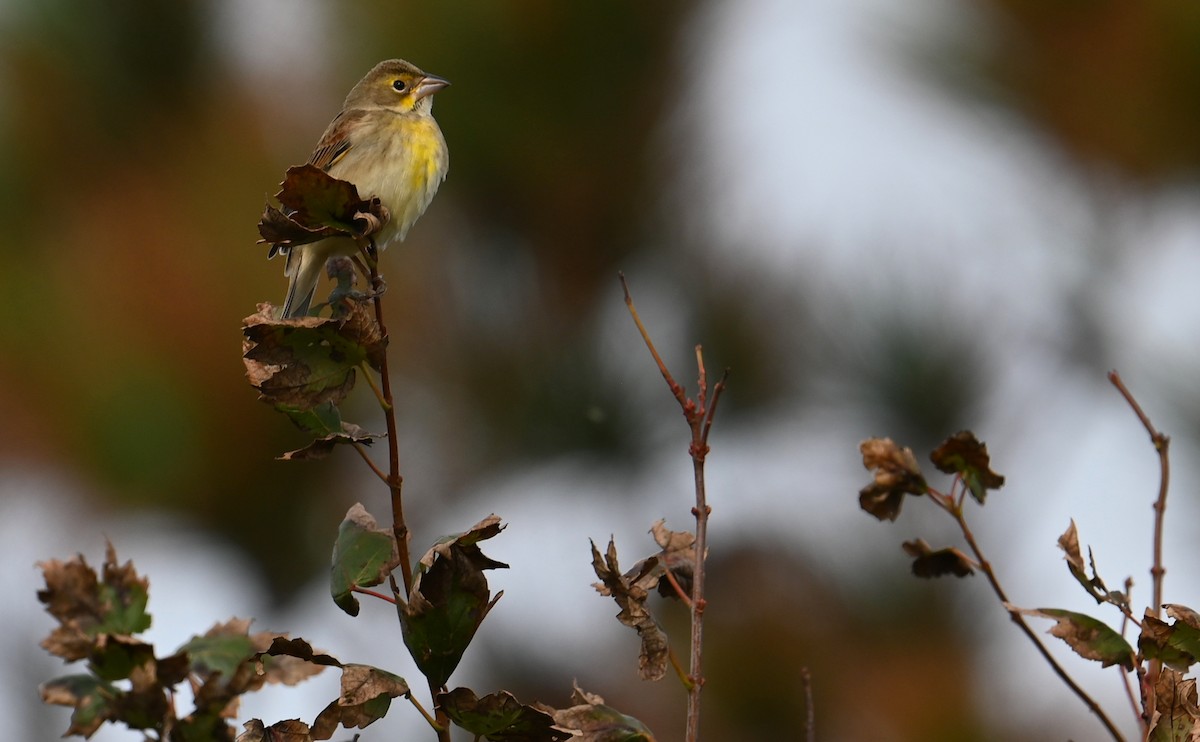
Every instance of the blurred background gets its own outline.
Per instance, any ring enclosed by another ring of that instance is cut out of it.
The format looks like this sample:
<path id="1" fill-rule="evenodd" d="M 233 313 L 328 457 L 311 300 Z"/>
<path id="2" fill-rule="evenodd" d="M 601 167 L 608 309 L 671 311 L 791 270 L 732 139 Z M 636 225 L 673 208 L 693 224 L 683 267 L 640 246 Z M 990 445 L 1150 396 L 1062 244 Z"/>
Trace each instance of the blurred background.
<path id="1" fill-rule="evenodd" d="M 1188 0 L 1089 3 L 1006 0 L 760 0 L 438 3 L 224 0 L 207 2 L 0 0 L 0 419 L 0 552 L 4 592 L 0 713 L 15 740 L 57 740 L 70 712 L 40 705 L 35 685 L 66 671 L 36 646 L 52 624 L 37 602 L 37 561 L 83 553 L 99 564 L 107 537 L 151 579 L 152 640 L 166 652 L 230 616 L 255 616 L 257 628 L 293 631 L 346 661 L 373 662 L 417 681 L 389 605 L 369 604 L 352 620 L 328 600 L 325 572 L 338 521 L 355 500 L 387 520 L 387 494 L 345 450 L 321 463 L 275 461 L 305 438 L 259 401 L 242 376 L 239 323 L 261 301 L 283 300 L 283 266 L 256 243 L 255 223 L 287 166 L 303 162 L 350 87 L 379 59 L 400 56 L 452 81 L 434 108 L 451 150 L 451 173 L 423 220 L 383 260 L 413 551 L 496 511 L 510 526 L 484 550 L 513 567 L 490 575 L 504 595 L 451 683 L 567 706 L 572 680 L 649 724 L 663 741 L 683 739 L 684 691 L 671 679 L 652 685 L 636 680 L 637 637 L 613 619 L 617 606 L 593 593 L 588 543 L 615 537 L 626 567 L 653 550 L 648 527 L 692 528 L 686 426 L 625 311 L 616 274 L 622 270 L 666 362 L 694 392 L 694 345 L 701 342 L 710 370 L 732 369 L 710 444 L 711 543 L 704 737 L 715 740 L 798 739 L 804 714 L 801 668 L 811 670 L 820 740 L 1101 740 L 1104 731 L 1018 634 L 980 578 L 917 582 L 899 543 L 961 544 L 929 504 L 910 500 L 897 523 L 881 524 L 858 509 L 861 438 L 890 435 L 924 457 L 946 435 L 967 427 L 984 439 L 1008 485 L 971 518 L 1014 603 L 1086 611 L 1115 623 L 1073 584 L 1054 542 L 1073 516 L 1110 587 L 1132 574 L 1136 606 L 1149 601 L 1152 511 L 1159 465 L 1145 432 L 1103 375 L 1116 367 L 1173 446 L 1166 598 L 1197 607 L 1196 434 L 1200 427 L 1197 277 L 1200 273 L 1200 6 Z M 240 718 L 310 719 L 336 694 L 334 675 L 247 702 Z M 1050 647 L 1131 737 L 1136 727 L 1117 674 Z M 422 738 L 417 715 L 399 706 L 363 739 Z M 369 429 L 384 427 L 364 389 L 347 413 Z M 687 620 L 678 606 L 655 603 L 681 649 Z M 94 739 L 137 739 L 131 732 L 104 729 Z"/>

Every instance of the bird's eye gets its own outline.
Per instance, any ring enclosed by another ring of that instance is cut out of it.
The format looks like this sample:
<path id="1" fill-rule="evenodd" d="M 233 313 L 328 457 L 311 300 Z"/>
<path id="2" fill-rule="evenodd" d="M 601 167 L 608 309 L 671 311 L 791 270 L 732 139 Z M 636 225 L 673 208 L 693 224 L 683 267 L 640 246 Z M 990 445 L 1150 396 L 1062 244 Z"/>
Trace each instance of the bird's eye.
<path id="1" fill-rule="evenodd" d="M 393 83 L 392 87 L 399 92 L 403 92 L 407 89 L 407 85 L 405 81 L 400 79 L 396 79 Z"/>

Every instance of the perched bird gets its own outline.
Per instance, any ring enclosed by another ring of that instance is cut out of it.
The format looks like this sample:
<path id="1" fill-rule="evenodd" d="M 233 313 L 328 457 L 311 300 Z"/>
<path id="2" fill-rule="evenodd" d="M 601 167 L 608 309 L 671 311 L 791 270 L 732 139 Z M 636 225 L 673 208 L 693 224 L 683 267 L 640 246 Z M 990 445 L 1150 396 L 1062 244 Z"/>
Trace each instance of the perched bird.
<path id="1" fill-rule="evenodd" d="M 430 74 L 403 60 L 388 60 L 378 64 L 350 90 L 341 110 L 326 129 L 309 161 L 333 177 L 353 183 L 362 197 L 378 196 L 392 217 L 383 230 L 375 235 L 376 246 L 381 249 L 394 239 L 403 239 L 433 198 L 449 167 L 448 150 L 442 133 L 431 113 L 433 94 L 450 84 L 446 80 Z M 353 240 L 346 238 L 328 238 L 317 242 L 293 247 L 287 250 L 285 273 L 290 282 L 281 317 L 288 318 L 306 316 L 323 268 L 329 257 L 355 255 L 358 250 Z"/>

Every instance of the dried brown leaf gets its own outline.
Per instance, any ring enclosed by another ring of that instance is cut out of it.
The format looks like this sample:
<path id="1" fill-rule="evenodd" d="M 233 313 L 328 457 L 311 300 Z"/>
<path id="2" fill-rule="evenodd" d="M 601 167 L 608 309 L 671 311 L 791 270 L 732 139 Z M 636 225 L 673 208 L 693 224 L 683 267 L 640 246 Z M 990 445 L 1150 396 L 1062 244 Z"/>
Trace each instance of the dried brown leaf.
<path id="1" fill-rule="evenodd" d="M 986 497 L 987 490 L 1001 488 L 1004 483 L 1004 477 L 992 471 L 986 445 L 978 440 L 971 431 L 960 431 L 947 439 L 931 453 L 931 459 L 937 468 L 944 473 L 959 475 L 975 499 L 982 504 Z"/>
<path id="2" fill-rule="evenodd" d="M 914 558 L 912 569 L 914 575 L 925 578 L 938 577 L 948 574 L 963 577 L 973 574 L 976 563 L 960 550 L 955 548 L 946 548 L 934 550 L 922 539 L 902 543 L 903 550 Z"/>
<path id="3" fill-rule="evenodd" d="M 572 697 L 573 707 L 560 710 L 551 710 L 557 726 L 575 732 L 577 736 L 571 738 L 580 742 L 655 742 L 655 737 L 647 727 L 637 719 L 625 715 L 605 704 L 603 698 L 596 694 L 587 693 L 575 685 Z"/>
<path id="4" fill-rule="evenodd" d="M 281 721 L 266 727 L 262 721 L 257 719 L 253 719 L 242 725 L 245 731 L 236 738 L 235 742 L 310 742 L 314 739 L 309 732 L 308 725 L 296 719 Z"/>
<path id="5" fill-rule="evenodd" d="M 651 579 L 648 573 L 631 578 L 621 573 L 614 541 L 610 539 L 606 554 L 602 556 L 593 541 L 591 545 L 594 571 L 601 581 L 594 586 L 603 595 L 611 596 L 621 608 L 616 618 L 623 624 L 635 629 L 641 638 L 641 650 L 639 656 L 639 675 L 647 680 L 660 680 L 665 673 L 669 650 L 667 636 L 651 615 L 646 605 L 648 595 L 647 584 L 657 584 L 657 579 Z"/>
<path id="6" fill-rule="evenodd" d="M 1198 709 L 1196 680 L 1184 678 L 1181 673 L 1168 667 L 1163 667 L 1160 671 L 1154 690 L 1154 706 L 1149 737 L 1150 742 L 1192 742 L 1200 737 L 1200 707 Z"/>
<path id="7" fill-rule="evenodd" d="M 899 516 L 904 494 L 923 495 L 929 490 L 911 449 L 898 446 L 889 438 L 873 438 L 863 441 L 860 446 L 864 467 L 873 472 L 874 481 L 860 491 L 860 507 L 880 520 L 894 520 Z"/>

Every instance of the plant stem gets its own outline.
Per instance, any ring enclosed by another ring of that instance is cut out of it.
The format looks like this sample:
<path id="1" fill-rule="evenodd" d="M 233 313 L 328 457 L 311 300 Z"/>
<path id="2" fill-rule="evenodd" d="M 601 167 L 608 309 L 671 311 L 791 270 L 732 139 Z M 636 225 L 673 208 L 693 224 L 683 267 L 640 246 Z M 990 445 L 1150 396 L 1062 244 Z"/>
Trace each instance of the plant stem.
<path id="1" fill-rule="evenodd" d="M 432 727 L 437 728 L 438 724 L 436 720 L 432 717 L 420 702 L 409 692 L 406 697 L 410 702 Z"/>
<path id="2" fill-rule="evenodd" d="M 691 632 L 690 677 L 692 684 L 688 691 L 687 718 L 685 739 L 689 742 L 696 742 L 699 738 L 700 696 L 704 682 L 702 667 L 703 616 L 706 605 L 704 594 L 707 520 L 710 510 L 706 503 L 706 495 L 704 477 L 704 458 L 693 453 L 693 462 L 696 496 L 696 506 L 692 509 L 696 519 L 695 548 L 695 562 L 692 588 L 691 611 Z"/>
<path id="3" fill-rule="evenodd" d="M 393 521 L 393 532 L 397 545 L 403 581 L 405 598 L 411 593 L 413 582 L 413 574 L 409 548 L 409 531 L 404 517 L 402 488 L 403 480 L 400 471 L 398 444 L 398 427 L 396 421 L 394 399 L 392 395 L 388 362 L 388 353 L 381 353 L 380 368 L 380 381 L 387 434 L 389 457 L 389 472 L 385 480 L 390 490 Z M 380 329 L 381 336 L 386 344 L 388 334 L 384 321 L 381 296 L 377 293 L 373 299 L 376 319 Z M 372 283 L 373 287 L 379 279 L 376 264 L 372 260 L 370 264 Z"/>
<path id="4" fill-rule="evenodd" d="M 1055 659 L 1020 614 L 1010 610 L 1009 617 L 1029 639 L 1058 676 L 1101 722 L 1113 739 L 1122 742 L 1124 737 L 1094 699 L 1073 680 Z M 955 519 L 981 570 L 987 579 L 993 591 L 1005 606 L 1011 604 L 1006 594 L 992 568 L 975 539 L 961 508 L 955 508 L 949 511 Z"/>
<path id="5" fill-rule="evenodd" d="M 1134 692 L 1133 685 L 1128 673 L 1122 673 L 1122 685 L 1135 718 L 1138 718 L 1142 728 L 1143 738 L 1149 733 L 1149 727 L 1141 712 Z M 1127 608 L 1123 613 L 1122 625 L 1120 633 L 1124 637 L 1133 618 Z M 1125 593 L 1128 602 L 1132 589 L 1132 578 L 1127 577 L 1124 584 Z"/>
<path id="6" fill-rule="evenodd" d="M 359 454 L 366 464 L 372 471 L 383 483 L 387 484 L 388 480 L 387 475 L 383 473 L 371 459 L 362 444 L 357 442 L 353 442 L 353 447 Z"/>
<path id="7" fill-rule="evenodd" d="M 707 504 L 704 465 L 709 448 L 707 442 L 718 400 L 726 384 L 728 369 L 714 387 L 710 398 L 701 346 L 697 345 L 695 351 L 698 374 L 698 392 L 695 400 L 688 399 L 683 386 L 676 382 L 657 350 L 636 309 L 623 274 L 619 274 L 627 307 L 648 349 L 673 395 L 679 403 L 692 434 L 689 449 L 693 464 L 696 503 L 692 510 L 696 523 L 694 550 L 695 556 L 691 600 L 690 668 L 687 687 L 688 701 L 685 740 L 695 742 L 699 739 L 700 699 L 704 681 L 702 663 L 703 616 L 706 605 L 704 594 L 707 547 L 707 522 L 711 510 Z M 668 577 L 679 591 L 679 587 L 668 571 Z"/>
<path id="8" fill-rule="evenodd" d="M 386 481 L 390 490 L 393 519 L 393 532 L 397 545 L 405 597 L 410 597 L 413 589 L 414 578 L 409 548 L 409 530 L 405 520 L 403 508 L 403 479 L 400 473 L 398 442 L 398 432 L 388 366 L 388 354 L 383 352 L 380 361 L 380 381 L 382 396 L 382 407 L 386 421 L 389 456 L 389 471 Z M 380 292 L 375 288 L 381 284 L 373 249 L 365 252 L 374 294 L 373 300 L 376 320 L 379 326 L 381 337 L 386 345 L 389 336 L 385 325 Z M 434 706 L 434 719 L 432 725 L 436 732 L 439 742 L 451 742 L 449 718 L 437 702 L 438 693 L 443 690 L 430 681 L 428 685 Z"/>
<path id="9" fill-rule="evenodd" d="M 391 604 L 395 605 L 397 602 L 395 598 L 370 589 L 356 586 L 352 586 L 352 591 L 380 599 Z"/>
<path id="10" fill-rule="evenodd" d="M 1152 583 L 1152 615 L 1156 618 L 1160 618 L 1163 599 L 1163 580 L 1165 573 L 1162 553 L 1166 503 L 1169 485 L 1170 471 L 1168 453 L 1170 438 L 1157 430 L 1123 382 L 1116 370 L 1109 372 L 1108 377 L 1110 381 L 1120 392 L 1145 428 L 1158 455 L 1160 463 L 1160 482 L 1158 495 L 1154 504 L 1155 518 L 1153 542 L 1153 565 L 1151 569 Z"/>
<path id="11" fill-rule="evenodd" d="M 449 718 L 438 702 L 438 694 L 446 689 L 437 686 L 430 680 L 428 685 L 434 705 L 435 724 L 433 726 L 436 731 L 439 742 L 451 742 L 451 738 L 450 729 L 451 723 Z"/>
<path id="12" fill-rule="evenodd" d="M 675 381 L 654 345 L 633 303 L 624 275 L 620 273 L 618 274 L 624 293 L 624 301 L 637 327 L 655 362 L 674 396 L 684 409 L 686 414 L 689 407 L 689 402 L 686 397 L 684 388 Z"/>
<path id="13" fill-rule="evenodd" d="M 669 582 L 678 598 L 686 605 L 690 608 L 692 604 L 691 596 L 686 593 L 670 569 L 664 571 L 664 578 Z"/>
<path id="14" fill-rule="evenodd" d="M 1160 465 L 1160 480 L 1158 494 L 1153 506 L 1155 513 L 1153 541 L 1153 561 L 1151 569 L 1152 583 L 1152 596 L 1151 615 L 1156 619 L 1160 619 L 1163 602 L 1163 586 L 1165 570 L 1162 553 L 1164 536 L 1165 511 L 1170 478 L 1170 471 L 1168 451 L 1170 439 L 1156 428 L 1126 386 L 1117 371 L 1113 370 L 1108 373 L 1108 380 L 1117 388 L 1146 430 L 1157 453 Z M 1161 660 L 1153 659 L 1148 664 L 1142 684 L 1143 711 L 1140 717 L 1145 734 L 1149 735 L 1149 724 L 1156 704 L 1153 691 L 1156 687 L 1162 665 Z"/>

